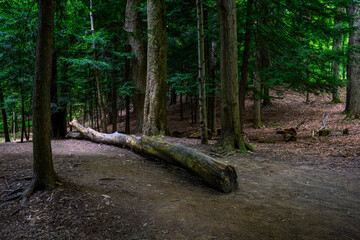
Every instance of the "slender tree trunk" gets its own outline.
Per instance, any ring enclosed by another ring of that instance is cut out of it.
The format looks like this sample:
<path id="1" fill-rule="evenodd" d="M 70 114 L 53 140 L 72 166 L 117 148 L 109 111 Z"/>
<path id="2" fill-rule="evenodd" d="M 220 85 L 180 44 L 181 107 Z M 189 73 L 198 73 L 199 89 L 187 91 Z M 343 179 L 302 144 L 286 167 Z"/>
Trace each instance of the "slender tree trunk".
<path id="1" fill-rule="evenodd" d="M 334 37 L 333 42 L 333 51 L 339 51 L 341 48 L 342 41 L 342 37 L 341 36 L 339 37 Z M 339 79 L 339 63 L 335 61 L 333 61 L 332 64 L 332 75 L 337 79 Z M 332 93 L 332 103 L 341 103 L 341 100 L 339 96 L 339 89 L 337 86 Z M 337 25 L 340 23 L 338 18 L 336 17 L 335 16 L 334 24 Z M 340 8 L 339 11 L 341 11 Z"/>
<path id="2" fill-rule="evenodd" d="M 245 151 L 246 147 L 241 131 L 238 95 L 239 97 L 238 70 L 237 62 L 238 58 L 237 39 L 236 16 L 236 0 L 217 0 L 218 5 L 220 33 L 220 67 L 221 89 L 221 135 L 218 145 L 224 152 L 232 151 L 235 147 Z"/>
<path id="3" fill-rule="evenodd" d="M 132 59 L 132 67 L 131 78 L 133 82 L 135 88 L 133 93 L 134 95 L 133 100 L 134 110 L 136 121 L 136 132 L 142 132 L 143 123 L 144 117 L 144 107 L 145 97 L 146 83 L 147 65 L 147 61 L 146 44 L 143 39 L 144 39 L 143 32 L 141 28 L 141 14 L 138 9 L 141 5 L 139 0 L 127 0 L 126 10 L 125 17 L 125 29 L 129 34 L 128 40 L 131 47 L 131 52 L 135 55 Z"/>
<path id="4" fill-rule="evenodd" d="M 22 116 L 21 117 L 22 121 L 21 134 L 21 143 L 23 143 L 24 135 L 25 134 L 26 136 L 26 129 L 25 118 L 25 114 L 24 97 L 23 90 L 21 87 L 21 112 Z"/>
<path id="5" fill-rule="evenodd" d="M 28 141 L 29 141 L 31 133 L 31 129 L 30 118 L 30 114 L 28 117 L 28 135 L 26 139 Z"/>
<path id="6" fill-rule="evenodd" d="M 253 108 L 253 127 L 256 128 L 262 128 L 263 126 L 261 118 L 261 84 L 260 75 L 258 71 L 261 67 L 261 51 L 259 46 L 256 50 L 256 68 L 253 79 L 253 99 L 254 103 Z"/>
<path id="7" fill-rule="evenodd" d="M 183 121 L 183 96 L 180 92 L 180 121 Z"/>
<path id="8" fill-rule="evenodd" d="M 52 69 L 53 45 L 54 21 L 54 0 L 39 0 L 38 6 L 39 10 L 38 31 L 36 52 L 35 73 L 34 83 L 33 102 L 33 175 L 32 182 L 23 195 L 23 202 L 34 190 L 51 189 L 55 188 L 56 182 L 59 178 L 55 172 L 53 164 L 52 155 L 50 133 L 51 130 L 50 93 Z"/>
<path id="9" fill-rule="evenodd" d="M 69 98 L 70 102 L 69 111 L 69 122 L 73 121 L 72 120 L 72 114 L 73 116 L 72 111 L 72 105 L 71 98 Z M 70 124 L 70 131 L 72 131 L 72 127 Z"/>
<path id="10" fill-rule="evenodd" d="M 0 104 L 2 116 L 4 128 L 5 140 L 5 142 L 10 142 L 10 137 L 8 127 L 7 117 L 5 107 L 4 97 L 3 94 L 2 89 L 0 89 Z M 1 84 L 0 86 L 1 88 Z"/>
<path id="11" fill-rule="evenodd" d="M 200 124 L 201 142 L 203 144 L 207 144 L 208 142 L 207 126 L 206 107 L 206 96 L 205 85 L 206 81 L 205 66 L 205 61 L 204 38 L 204 29 L 203 12 L 202 1 L 200 0 L 196 0 L 197 8 L 197 17 L 198 39 L 198 71 L 199 71 L 198 75 L 199 97 L 200 120 Z"/>
<path id="12" fill-rule="evenodd" d="M 166 99 L 166 74 L 167 69 L 166 56 L 166 23 L 165 4 L 165 0 L 147 0 L 148 26 L 148 45 L 147 68 L 147 80 L 144 110 L 143 133 L 146 135 L 167 135 L 169 132 L 167 122 Z"/>
<path id="13" fill-rule="evenodd" d="M 245 36 L 244 49 L 242 61 L 241 72 L 240 86 L 239 95 L 240 117 L 240 130 L 242 133 L 243 129 L 243 126 L 245 121 L 244 117 L 245 107 L 245 103 L 246 91 L 248 75 L 248 69 L 250 53 L 251 34 L 252 30 L 252 8 L 253 0 L 248 0 L 247 3 L 246 15 L 245 32 Z"/>
<path id="14" fill-rule="evenodd" d="M 100 82 L 99 77 L 98 70 L 95 66 L 94 71 L 94 73 L 97 91 L 97 96 L 101 114 L 101 120 L 103 131 L 103 132 L 107 133 L 107 126 L 106 117 L 105 106 L 102 97 Z M 91 29 L 93 37 L 95 36 L 94 20 L 93 15 L 93 10 L 92 12 L 93 7 L 92 0 L 90 0 L 90 13 Z M 93 46 L 93 57 L 95 61 L 97 61 L 96 46 L 95 41 L 94 39 Z"/>
<path id="15" fill-rule="evenodd" d="M 14 142 L 16 142 L 16 137 L 17 127 L 16 118 L 16 114 L 13 110 L 13 120 L 12 124 L 13 128 L 12 131 L 13 129 L 13 134 Z"/>
<path id="16" fill-rule="evenodd" d="M 131 96 L 127 95 L 125 97 L 125 107 L 126 111 L 125 126 L 125 132 L 126 134 L 130 134 L 130 97 Z M 126 56 L 124 59 L 125 62 L 124 67 L 124 79 L 129 79 L 130 77 L 130 61 Z"/>
<path id="17" fill-rule="evenodd" d="M 208 128 L 209 128 L 211 132 L 215 133 L 216 131 L 216 80 L 216 68 L 217 48 L 217 44 L 215 40 L 214 40 L 211 45 L 211 65 L 210 76 L 211 82 L 210 80 L 209 84 L 212 89 L 211 93 L 208 98 L 208 116 L 207 114 L 208 120 Z"/>
<path id="18" fill-rule="evenodd" d="M 111 103 L 112 111 L 112 132 L 116 132 L 117 130 L 118 113 L 117 104 L 117 100 L 118 96 L 117 92 L 118 88 L 117 79 L 117 75 L 115 75 L 114 78 L 114 80 L 112 88 L 112 93 L 111 95 L 112 99 Z"/>
<path id="19" fill-rule="evenodd" d="M 349 57 L 350 60 L 348 68 L 349 73 L 350 77 L 350 90 L 349 103 L 348 110 L 346 118 L 349 119 L 360 118 L 360 64 L 358 60 L 360 59 L 360 54 L 358 50 L 353 49 Z M 353 25 L 355 29 L 353 36 L 353 42 L 350 43 L 350 38 L 349 41 L 349 48 L 357 46 L 360 41 L 360 17 L 357 15 L 355 15 L 360 9 L 359 5 L 352 4 L 351 8 L 349 12 L 353 12 L 355 16 L 354 24 Z"/>

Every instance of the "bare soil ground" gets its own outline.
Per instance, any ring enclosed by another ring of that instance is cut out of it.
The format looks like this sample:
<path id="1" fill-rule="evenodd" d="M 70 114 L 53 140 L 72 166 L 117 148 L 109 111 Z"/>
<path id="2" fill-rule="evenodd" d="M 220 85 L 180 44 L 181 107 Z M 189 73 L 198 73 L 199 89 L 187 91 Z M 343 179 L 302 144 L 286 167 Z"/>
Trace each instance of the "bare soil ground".
<path id="1" fill-rule="evenodd" d="M 263 108 L 265 129 L 251 129 L 251 103 L 247 103 L 248 117 L 245 129 L 251 143 L 257 146 L 258 152 L 244 154 L 238 153 L 219 159 L 234 165 L 238 174 L 239 189 L 235 193 L 224 194 L 212 189 L 183 170 L 158 161 L 146 159 L 128 150 L 81 140 L 61 140 L 52 142 L 55 169 L 64 180 L 63 185 L 53 191 L 37 192 L 23 206 L 17 201 L 0 201 L 0 239 L 360 239 L 360 134 L 359 121 L 342 122 L 344 104 L 329 105 L 330 98 L 326 96 L 313 97 L 311 104 L 304 104 L 304 96 L 285 91 L 284 99 L 275 100 L 273 105 Z M 12 191 L 26 186 L 32 173 L 32 142 L 21 143 L 0 143 L 0 199 L 6 199 Z M 184 131 L 197 128 L 197 124 L 191 125 L 188 118 L 178 123 L 177 106 L 169 106 L 171 131 Z M 198 139 L 165 137 L 166 140 L 180 143 L 208 154 L 216 140 L 210 141 L 210 146 L 202 146 Z M 276 130 L 296 126 L 303 119 L 306 123 L 300 127 L 298 142 L 285 142 L 280 135 L 275 134 Z M 326 127 L 332 130 L 334 135 L 327 137 L 311 137 L 311 131 L 322 127 L 322 119 L 329 114 Z M 341 134 L 344 128 L 349 128 L 350 135 Z M 107 177 L 116 178 L 112 180 L 103 179 Z"/>

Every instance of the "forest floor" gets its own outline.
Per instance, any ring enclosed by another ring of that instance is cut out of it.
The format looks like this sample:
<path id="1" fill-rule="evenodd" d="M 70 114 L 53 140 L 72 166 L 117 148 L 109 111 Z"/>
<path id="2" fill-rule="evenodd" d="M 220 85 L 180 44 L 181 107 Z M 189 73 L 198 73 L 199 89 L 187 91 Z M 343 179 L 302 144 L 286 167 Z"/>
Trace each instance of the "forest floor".
<path id="1" fill-rule="evenodd" d="M 257 147 L 258 152 L 237 153 L 218 159 L 234 166 L 238 175 L 239 188 L 236 192 L 224 194 L 212 189 L 182 169 L 157 161 L 146 159 L 128 150 L 82 140 L 64 140 L 52 141 L 53 156 L 55 168 L 64 181 L 62 186 L 53 191 L 37 192 L 22 206 L 19 201 L 4 201 L 12 191 L 26 186 L 32 173 L 32 143 L 0 143 L 0 239 L 276 239 L 360 239 L 360 130 L 359 121 L 342 122 L 344 104 L 327 104 L 331 99 L 327 96 L 312 97 L 311 104 L 304 104 L 304 96 L 284 91 L 284 99 L 276 99 L 271 106 L 263 107 L 264 129 L 251 129 L 251 103 L 247 103 L 247 119 L 245 130 L 251 143 Z M 182 132 L 197 128 L 197 124 L 191 124 L 189 116 L 182 122 L 178 121 L 178 106 L 169 106 L 169 125 L 172 131 Z M 164 137 L 169 141 L 180 143 L 208 154 L 216 140 L 211 140 L 209 146 L 201 146 L 199 139 Z M 306 122 L 300 127 L 297 142 L 285 142 L 276 130 L 295 126 L 302 120 Z M 329 114 L 325 127 L 332 130 L 334 135 L 327 137 L 312 136 L 312 130 L 318 130 L 322 125 L 322 120 Z M 349 135 L 343 135 L 341 130 L 349 129 Z M 116 178 L 112 180 L 100 180 L 106 177 Z"/>

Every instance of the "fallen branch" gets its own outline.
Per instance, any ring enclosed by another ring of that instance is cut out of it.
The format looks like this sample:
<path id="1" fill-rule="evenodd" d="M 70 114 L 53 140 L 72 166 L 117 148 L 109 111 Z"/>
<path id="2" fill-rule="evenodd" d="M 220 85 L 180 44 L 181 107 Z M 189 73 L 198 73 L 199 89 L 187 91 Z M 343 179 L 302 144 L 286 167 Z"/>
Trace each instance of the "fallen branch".
<path id="1" fill-rule="evenodd" d="M 100 177 L 102 178 L 98 178 L 97 181 L 114 180 L 125 180 L 125 178 L 121 178 L 109 177 Z"/>
<path id="2" fill-rule="evenodd" d="M 329 114 L 325 115 L 327 116 L 322 120 L 323 125 L 319 130 L 319 131 L 325 128 L 326 126 L 326 122 L 329 116 Z"/>
<path id="3" fill-rule="evenodd" d="M 144 156 L 163 160 L 171 164 L 178 165 L 196 175 L 199 177 L 211 186 L 226 193 L 236 190 L 238 186 L 237 179 L 237 175 L 235 169 L 231 166 L 225 164 L 197 151 L 178 144 L 174 144 L 158 139 L 145 136 L 139 137 L 118 133 L 116 132 L 112 134 L 103 134 L 89 128 L 85 128 L 74 119 L 70 124 L 73 126 L 87 139 L 94 142 L 101 143 L 123 147 L 130 149 Z"/>

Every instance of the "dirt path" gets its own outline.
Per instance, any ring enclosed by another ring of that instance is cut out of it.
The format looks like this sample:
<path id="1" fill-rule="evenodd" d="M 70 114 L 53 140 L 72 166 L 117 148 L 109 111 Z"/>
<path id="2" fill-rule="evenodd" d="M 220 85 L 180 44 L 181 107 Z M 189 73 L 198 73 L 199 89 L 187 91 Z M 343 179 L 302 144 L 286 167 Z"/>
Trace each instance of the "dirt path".
<path id="1" fill-rule="evenodd" d="M 222 159 L 234 165 L 238 173 L 239 181 L 239 188 L 235 193 L 223 194 L 211 189 L 181 169 L 157 162 L 147 160 L 127 150 L 78 140 L 52 141 L 53 146 L 55 169 L 68 183 L 54 191 L 37 193 L 29 202 L 22 206 L 17 202 L 2 202 L 0 206 L 0 239 L 191 239 L 360 239 L 360 161 L 355 159 L 346 164 L 336 157 L 326 158 L 284 154 L 285 149 L 278 149 L 276 144 L 259 145 L 259 153 L 238 154 Z M 22 178 L 31 175 L 32 147 L 31 143 L 17 144 L 0 144 L 0 187 L 3 199 L 7 194 L 6 190 L 24 186 L 28 181 Z M 181 140 L 193 147 L 201 148 L 197 140 Z M 105 177 L 113 177 L 117 180 L 98 180 Z"/>

